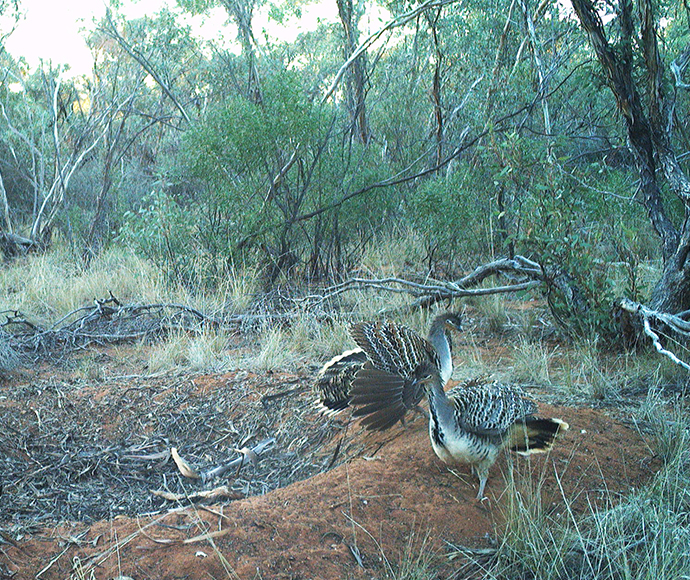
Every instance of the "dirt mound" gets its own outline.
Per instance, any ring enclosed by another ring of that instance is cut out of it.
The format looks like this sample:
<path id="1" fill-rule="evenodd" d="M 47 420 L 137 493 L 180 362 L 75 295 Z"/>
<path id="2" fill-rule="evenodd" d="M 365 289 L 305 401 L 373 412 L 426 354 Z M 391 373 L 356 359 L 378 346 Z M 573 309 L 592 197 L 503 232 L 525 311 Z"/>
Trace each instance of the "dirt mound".
<path id="1" fill-rule="evenodd" d="M 192 380 L 183 397 L 179 388 L 168 392 L 177 395 L 174 406 L 163 392 L 152 391 L 160 409 L 186 409 L 192 401 L 205 407 L 194 407 L 188 415 L 201 424 L 218 397 L 227 402 L 238 400 L 229 394 L 234 386 L 252 384 L 242 399 L 248 404 L 209 415 L 216 430 L 231 423 L 237 432 L 228 448 L 236 446 L 245 428 L 258 429 L 256 419 L 238 428 L 254 404 L 262 407 L 266 422 L 256 437 L 275 435 L 279 443 L 255 468 L 247 466 L 231 486 L 245 494 L 264 494 L 210 506 L 167 508 L 153 515 L 115 516 L 95 522 L 56 523 L 16 534 L 7 510 L 19 490 L 6 488 L 0 501 L 5 505 L 0 578 L 67 578 L 77 569 L 104 579 L 123 575 L 135 578 L 314 578 L 327 579 L 382 577 L 388 561 L 396 564 L 406 551 L 443 550 L 445 542 L 485 547 L 501 530 L 505 476 L 511 469 L 518 474 L 518 485 L 540 487 L 544 504 L 556 518 L 562 511 L 564 493 L 577 511 L 641 485 L 654 471 L 650 448 L 639 434 L 597 410 L 541 406 L 541 414 L 562 417 L 572 428 L 551 454 L 526 461 L 502 456 L 492 469 L 487 489 L 490 500 L 481 504 L 474 500 L 477 482 L 468 469 L 450 473 L 435 457 L 429 444 L 425 421 L 419 418 L 407 428 L 399 427 L 384 435 L 364 435 L 354 424 L 345 429 L 341 421 L 325 424 L 319 416 L 306 411 L 309 397 L 305 376 L 242 377 L 242 381 L 232 382 L 236 375 Z M 62 401 L 63 406 L 81 396 L 90 401 L 115 400 L 110 413 L 95 414 L 103 439 L 119 440 L 136 431 L 154 439 L 161 424 L 137 423 L 142 402 L 126 406 L 119 398 L 121 384 L 108 391 L 85 394 L 80 390 Z M 225 432 L 197 429 L 204 437 L 188 445 L 186 456 L 198 464 L 212 464 L 220 458 L 209 456 Z M 150 503 L 148 489 L 162 482 L 177 486 L 173 463 L 158 466 L 141 487 Z M 14 423 L 13 430 L 22 433 L 38 424 L 35 412 L 24 410 L 26 424 Z M 0 403 L 5 412 L 18 404 L 6 396 Z M 3 432 L 0 448 L 9 449 L 7 430 Z M 191 421 L 181 432 L 191 438 Z M 338 466 L 324 472 L 335 456 Z M 102 497 L 103 509 L 110 509 L 106 496 Z M 103 455 L 101 462 L 119 457 Z"/>

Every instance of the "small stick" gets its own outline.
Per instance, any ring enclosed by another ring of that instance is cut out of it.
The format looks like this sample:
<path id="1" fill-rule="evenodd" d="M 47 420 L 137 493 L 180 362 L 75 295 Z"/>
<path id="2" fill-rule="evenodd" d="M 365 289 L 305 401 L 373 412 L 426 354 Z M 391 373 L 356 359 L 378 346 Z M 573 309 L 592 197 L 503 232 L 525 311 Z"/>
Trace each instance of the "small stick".
<path id="1" fill-rule="evenodd" d="M 246 456 L 243 453 L 241 456 L 225 464 L 210 470 L 202 474 L 202 480 L 205 481 L 218 477 L 224 474 L 228 471 L 238 466 L 242 466 Z M 275 438 L 268 438 L 257 444 L 252 450 L 258 457 L 260 455 L 270 447 L 274 445 L 276 441 Z"/>

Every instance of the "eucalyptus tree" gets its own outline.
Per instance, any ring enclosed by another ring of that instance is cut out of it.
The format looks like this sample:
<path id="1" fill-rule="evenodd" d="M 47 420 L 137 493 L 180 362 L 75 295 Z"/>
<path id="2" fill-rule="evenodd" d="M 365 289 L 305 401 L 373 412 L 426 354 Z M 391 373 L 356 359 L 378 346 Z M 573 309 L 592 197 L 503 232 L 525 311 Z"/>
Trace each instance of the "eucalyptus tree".
<path id="1" fill-rule="evenodd" d="M 239 85 L 245 97 L 249 98 L 256 103 L 261 103 L 261 82 L 258 59 L 260 51 L 254 29 L 254 17 L 256 13 L 263 5 L 266 0 L 177 0 L 178 4 L 187 11 L 196 14 L 204 13 L 213 6 L 220 6 L 225 9 L 229 18 L 237 28 L 237 40 L 240 44 L 245 68 L 245 80 Z"/>
<path id="2" fill-rule="evenodd" d="M 367 68 L 366 51 L 355 55 L 348 72 L 345 87 L 345 99 L 351 121 L 350 134 L 363 144 L 367 144 L 371 135 L 366 112 L 366 96 Z M 359 43 L 359 23 L 365 6 L 361 0 L 336 0 L 337 9 L 342 24 L 344 36 L 344 56 L 346 61 L 353 56 Z"/>
<path id="3" fill-rule="evenodd" d="M 26 78 L 18 72 L 6 70 L 6 79 L 12 79 L 13 87 L 5 101 L 0 103 L 0 123 L 6 157 L 2 161 L 19 177 L 14 198 L 18 211 L 10 212 L 16 220 L 13 237 L 5 239 L 7 252 L 16 253 L 20 248 L 45 247 L 50 240 L 52 230 L 61 211 L 72 195 L 71 185 L 72 179 L 96 148 L 104 135 L 104 114 L 85 107 L 90 92 L 73 81 L 64 79 L 62 70 L 46 67 Z M 21 229 L 27 232 L 20 236 Z"/>
<path id="4" fill-rule="evenodd" d="M 157 15 L 131 21 L 116 17 L 109 11 L 88 39 L 94 58 L 93 78 L 89 81 L 94 95 L 89 104 L 93 110 L 111 109 L 115 114 L 109 115 L 105 124 L 103 142 L 90 167 L 97 176 L 97 192 L 85 238 L 83 255 L 87 263 L 102 244 L 106 224 L 117 216 L 107 215 L 114 184 L 116 194 L 129 196 L 128 202 L 136 205 L 151 188 L 152 177 L 157 171 L 158 153 L 170 135 L 191 121 L 187 108 L 194 109 L 201 95 L 199 77 L 203 68 L 198 48 L 188 28 L 180 26 L 169 11 L 163 10 Z M 139 185 L 139 193 L 132 191 L 131 178 L 137 173 L 146 178 Z"/>
<path id="5" fill-rule="evenodd" d="M 650 307 L 674 314 L 690 310 L 690 179 L 678 153 L 680 142 L 677 129 L 686 130 L 688 115 L 682 115 L 677 108 L 680 98 L 687 107 L 687 95 L 690 85 L 685 77 L 690 61 L 690 45 L 687 40 L 688 14 L 673 6 L 646 0 L 622 0 L 609 9 L 605 24 L 601 13 L 591 0 L 572 0 L 572 5 L 589 40 L 607 83 L 614 96 L 635 160 L 640 181 L 637 198 L 647 211 L 649 219 L 661 243 L 663 272 L 651 295 Z M 674 196 L 669 198 L 665 190 Z"/>

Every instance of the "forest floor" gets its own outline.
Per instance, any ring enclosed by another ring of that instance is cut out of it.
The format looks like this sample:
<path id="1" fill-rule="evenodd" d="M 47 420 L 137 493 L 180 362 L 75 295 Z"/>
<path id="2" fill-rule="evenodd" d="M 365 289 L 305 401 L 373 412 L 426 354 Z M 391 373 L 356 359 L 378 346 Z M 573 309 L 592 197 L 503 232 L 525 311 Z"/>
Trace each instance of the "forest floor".
<path id="1" fill-rule="evenodd" d="M 382 434 L 366 434 L 345 414 L 328 420 L 313 409 L 311 387 L 314 367 L 262 373 L 239 370 L 220 374 L 147 376 L 141 348 L 108 347 L 13 375 L 0 387 L 0 469 L 0 580 L 83 578 L 186 579 L 256 578 L 299 579 L 387 578 L 409 563 L 435 555 L 436 578 L 470 578 L 473 572 L 462 558 L 448 559 L 453 547 L 492 548 L 500 537 L 508 508 L 507 479 L 510 472 L 525 495 L 539 490 L 543 508 L 552 518 L 564 518 L 615 502 L 617 497 L 643 485 L 660 466 L 645 436 L 613 409 L 540 403 L 540 415 L 561 417 L 571 428 L 550 454 L 528 460 L 502 456 L 491 470 L 485 502 L 476 502 L 477 481 L 467 468 L 450 471 L 432 454 L 425 419 L 419 416 Z M 182 476 L 170 453 L 173 447 L 200 474 L 241 455 L 236 449 L 251 448 L 270 437 L 276 440 L 265 452 L 218 478 L 193 479 Z M 196 492 L 216 489 L 221 495 L 205 503 L 186 499 Z M 500 349 L 488 342 L 478 346 L 500 357 Z M 177 500 L 164 499 L 159 492 L 177 494 Z M 539 400 L 544 393 L 529 391 Z"/>

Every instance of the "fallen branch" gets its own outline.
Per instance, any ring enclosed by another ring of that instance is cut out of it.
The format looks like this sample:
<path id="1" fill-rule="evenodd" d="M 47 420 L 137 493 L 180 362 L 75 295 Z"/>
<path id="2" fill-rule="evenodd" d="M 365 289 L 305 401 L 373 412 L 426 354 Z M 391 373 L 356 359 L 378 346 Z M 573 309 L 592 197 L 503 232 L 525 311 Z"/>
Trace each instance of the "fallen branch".
<path id="1" fill-rule="evenodd" d="M 681 359 L 662 345 L 660 337 L 652 328 L 652 321 L 655 320 L 662 323 L 672 331 L 681 336 L 686 337 L 690 337 L 690 323 L 679 316 L 654 310 L 624 297 L 619 303 L 621 309 L 640 318 L 642 322 L 644 332 L 651 340 L 653 345 L 658 352 L 671 360 L 676 364 L 690 371 L 690 365 Z"/>
<path id="2" fill-rule="evenodd" d="M 439 301 L 457 298 L 523 291 L 543 285 L 547 281 L 547 276 L 539 264 L 521 256 L 517 256 L 511 259 L 503 258 L 481 266 L 468 275 L 453 282 L 434 281 L 429 283 L 420 283 L 393 277 L 377 279 L 352 278 L 342 283 L 326 288 L 323 295 L 310 295 L 302 300 L 313 303 L 323 302 L 345 292 L 353 290 L 372 289 L 393 293 L 408 294 L 419 298 L 410 305 L 410 308 L 427 307 Z M 488 277 L 502 275 L 513 278 L 510 284 L 486 288 L 473 288 L 483 283 Z"/>
<path id="3" fill-rule="evenodd" d="M 193 502 L 202 500 L 211 501 L 222 499 L 243 499 L 244 495 L 228 488 L 224 485 L 210 490 L 205 490 L 189 494 L 175 493 L 162 490 L 151 490 L 151 493 L 156 496 L 172 502 L 179 502 L 188 501 Z"/>
<path id="4" fill-rule="evenodd" d="M 109 298 L 93 300 L 93 305 L 78 308 L 63 316 L 48 327 L 43 327 L 30 321 L 22 312 L 15 310 L 0 311 L 0 329 L 7 329 L 6 338 L 14 351 L 25 354 L 54 351 L 58 349 L 65 351 L 85 348 L 91 345 L 115 344 L 156 337 L 172 331 L 182 331 L 200 335 L 208 327 L 241 328 L 270 320 L 293 316 L 289 314 L 235 314 L 227 316 L 206 314 L 194 308 L 182 304 L 166 303 L 123 305 L 111 293 Z"/>

